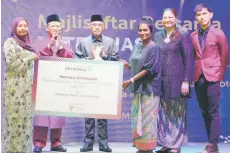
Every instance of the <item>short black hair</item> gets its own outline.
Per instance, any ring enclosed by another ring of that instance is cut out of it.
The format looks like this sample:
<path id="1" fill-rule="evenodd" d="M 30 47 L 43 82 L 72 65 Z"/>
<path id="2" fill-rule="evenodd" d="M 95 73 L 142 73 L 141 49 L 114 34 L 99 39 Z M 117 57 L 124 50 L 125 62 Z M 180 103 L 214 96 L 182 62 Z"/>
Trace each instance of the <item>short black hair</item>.
<path id="1" fill-rule="evenodd" d="M 152 25 L 153 22 L 151 18 L 148 18 L 146 17 L 144 18 L 140 21 L 138 25 L 138 30 L 141 23 L 142 24 L 146 24 L 148 27 L 151 33 L 153 33 L 153 23 Z"/>
<path id="2" fill-rule="evenodd" d="M 196 6 L 194 10 L 195 15 L 197 12 L 203 10 L 201 9 L 206 8 L 211 14 L 213 12 L 212 9 L 203 3 L 201 3 L 197 5 Z"/>

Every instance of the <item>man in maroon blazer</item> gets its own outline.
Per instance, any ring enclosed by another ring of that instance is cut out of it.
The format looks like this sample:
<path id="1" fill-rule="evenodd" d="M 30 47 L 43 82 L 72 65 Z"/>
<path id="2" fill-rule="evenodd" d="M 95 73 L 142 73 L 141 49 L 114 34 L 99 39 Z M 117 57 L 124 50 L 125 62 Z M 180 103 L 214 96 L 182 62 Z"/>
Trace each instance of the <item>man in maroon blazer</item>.
<path id="1" fill-rule="evenodd" d="M 66 119 L 63 117 L 54 116 L 46 115 L 35 115 L 34 117 L 34 121 L 33 140 L 34 148 L 33 152 L 36 153 L 41 153 L 43 148 L 46 146 L 47 140 L 48 131 L 50 128 L 50 133 L 51 151 L 64 152 L 68 150 L 62 146 L 61 138 L 62 132 L 62 128 L 64 128 L 66 123 Z M 61 36 L 61 22 L 59 17 L 57 14 L 53 14 L 48 16 L 46 20 L 47 24 L 47 28 L 48 36 L 40 39 L 37 39 L 34 44 L 36 50 L 39 56 L 50 56 L 54 57 L 73 58 L 74 54 L 70 46 L 65 44 Z"/>
<path id="2" fill-rule="evenodd" d="M 201 28 L 191 34 L 192 40 L 195 50 L 195 88 L 199 104 L 205 123 L 206 130 L 208 138 L 208 144 L 205 149 L 203 153 L 219 153 L 218 146 L 217 146 L 220 133 L 220 117 L 219 113 L 220 91 L 220 81 L 223 80 L 225 71 L 226 71 L 228 60 L 228 43 L 225 35 L 221 29 L 214 28 L 211 24 L 211 20 L 213 16 L 212 10 L 203 4 L 198 4 L 195 9 L 195 17 L 198 22 Z"/>

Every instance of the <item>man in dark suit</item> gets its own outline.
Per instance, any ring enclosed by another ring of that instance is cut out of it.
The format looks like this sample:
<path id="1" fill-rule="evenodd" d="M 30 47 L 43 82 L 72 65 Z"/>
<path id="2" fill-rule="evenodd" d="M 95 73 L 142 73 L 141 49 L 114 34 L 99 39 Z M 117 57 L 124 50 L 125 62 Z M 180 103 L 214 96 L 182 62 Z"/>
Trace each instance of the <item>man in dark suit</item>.
<path id="1" fill-rule="evenodd" d="M 79 42 L 78 47 L 76 51 L 76 55 L 78 58 L 82 58 L 94 60 L 102 60 L 117 61 L 119 60 L 118 51 L 116 48 L 115 42 L 112 38 L 102 35 L 102 33 L 104 29 L 104 23 L 101 15 L 93 15 L 92 14 L 91 19 L 89 26 L 89 30 L 91 31 L 92 35 L 86 37 Z M 84 145 L 80 150 L 81 152 L 85 152 L 92 151 L 95 137 L 94 138 L 95 130 L 95 119 L 93 118 L 86 118 L 85 121 L 85 129 L 86 135 L 84 140 L 85 144 Z M 107 124 L 107 120 L 105 119 L 97 119 L 97 123 L 99 140 L 99 150 L 105 152 L 112 152 L 112 149 L 109 148 L 108 143 Z M 105 74 L 106 76 L 106 72 L 104 72 Z"/>
<path id="2" fill-rule="evenodd" d="M 223 80 L 225 71 L 226 71 L 228 60 L 228 45 L 226 37 L 221 29 L 214 28 L 211 24 L 211 20 L 213 16 L 212 10 L 203 4 L 198 4 L 195 9 L 195 17 L 201 28 L 191 34 L 192 40 L 195 50 L 195 88 L 199 104 L 204 120 L 207 134 L 208 138 L 208 144 L 205 149 L 203 153 L 219 153 L 218 146 L 217 146 L 220 133 L 220 117 L 219 113 L 220 91 L 220 81 Z"/>

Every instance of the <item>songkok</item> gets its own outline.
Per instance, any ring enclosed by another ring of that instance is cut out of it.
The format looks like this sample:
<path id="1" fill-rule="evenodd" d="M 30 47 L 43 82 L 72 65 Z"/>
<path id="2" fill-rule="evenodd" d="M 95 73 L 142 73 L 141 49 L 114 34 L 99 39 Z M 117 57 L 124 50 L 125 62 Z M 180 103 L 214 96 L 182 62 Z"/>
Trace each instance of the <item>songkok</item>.
<path id="1" fill-rule="evenodd" d="M 89 22 L 99 21 L 103 22 L 102 16 L 100 15 L 92 15 L 91 17 L 91 21 Z"/>
<path id="2" fill-rule="evenodd" d="M 50 15 L 49 15 L 46 20 L 47 25 L 49 22 L 55 21 L 60 22 L 60 19 L 58 15 L 54 14 Z"/>

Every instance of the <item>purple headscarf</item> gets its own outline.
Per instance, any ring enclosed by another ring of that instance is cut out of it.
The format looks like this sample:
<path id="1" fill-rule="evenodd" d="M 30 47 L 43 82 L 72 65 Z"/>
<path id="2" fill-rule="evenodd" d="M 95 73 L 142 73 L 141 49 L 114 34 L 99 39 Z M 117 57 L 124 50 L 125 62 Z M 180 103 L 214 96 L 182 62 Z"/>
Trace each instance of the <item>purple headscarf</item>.
<path id="1" fill-rule="evenodd" d="M 21 17 L 19 17 L 15 19 L 12 24 L 12 30 L 11 34 L 12 38 L 14 38 L 18 45 L 19 45 L 23 48 L 30 51 L 34 52 L 34 49 L 31 44 L 32 42 L 30 38 L 29 32 L 24 36 L 23 37 L 19 37 L 17 34 L 16 30 L 17 26 L 20 21 L 25 20 L 28 24 L 27 20 L 26 20 L 23 18 Z"/>

